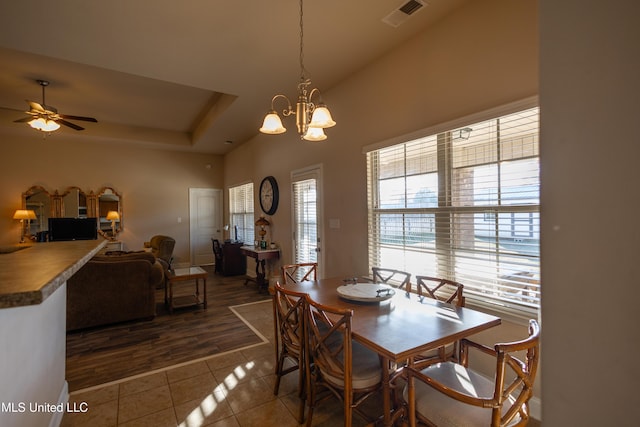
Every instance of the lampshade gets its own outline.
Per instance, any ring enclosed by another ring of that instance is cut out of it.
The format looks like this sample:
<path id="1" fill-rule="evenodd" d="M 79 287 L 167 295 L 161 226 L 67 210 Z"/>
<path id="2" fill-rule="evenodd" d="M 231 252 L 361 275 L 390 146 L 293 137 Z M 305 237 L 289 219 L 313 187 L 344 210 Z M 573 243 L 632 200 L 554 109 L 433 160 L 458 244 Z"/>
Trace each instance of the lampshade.
<path id="1" fill-rule="evenodd" d="M 311 141 L 321 141 L 327 139 L 327 137 L 322 128 L 318 127 L 309 127 L 307 131 L 303 137 L 304 140 Z"/>
<path id="2" fill-rule="evenodd" d="M 333 120 L 329 111 L 325 104 L 320 104 L 314 109 L 313 113 L 309 127 L 320 128 L 326 128 L 331 127 L 336 125 L 336 122 Z"/>
<path id="3" fill-rule="evenodd" d="M 43 117 L 38 117 L 38 118 L 31 120 L 29 123 L 30 126 L 35 129 L 47 132 L 51 132 L 56 130 L 60 128 L 60 126 L 57 122 L 47 119 L 41 118 Z"/>
<path id="4" fill-rule="evenodd" d="M 261 216 L 255 223 L 256 226 L 269 226 L 270 224 L 270 222 L 263 217 Z"/>
<path id="5" fill-rule="evenodd" d="M 108 220 L 112 221 L 116 221 L 120 219 L 119 214 L 117 211 L 108 211 L 106 218 Z"/>
<path id="6" fill-rule="evenodd" d="M 273 109 L 265 116 L 262 127 L 259 130 L 260 132 L 268 134 L 282 134 L 286 131 L 278 114 Z"/>
<path id="7" fill-rule="evenodd" d="M 35 219 L 37 218 L 34 211 L 32 210 L 16 210 L 14 214 L 13 219 L 25 220 L 26 219 L 30 220 Z"/>

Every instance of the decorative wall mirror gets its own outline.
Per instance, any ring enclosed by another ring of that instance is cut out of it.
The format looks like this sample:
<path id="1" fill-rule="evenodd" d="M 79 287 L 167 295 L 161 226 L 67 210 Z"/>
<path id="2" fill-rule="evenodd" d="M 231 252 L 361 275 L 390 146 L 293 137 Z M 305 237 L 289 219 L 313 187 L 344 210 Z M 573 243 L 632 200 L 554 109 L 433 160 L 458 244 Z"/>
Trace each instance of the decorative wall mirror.
<path id="1" fill-rule="evenodd" d="M 99 228 L 98 232 L 106 238 L 116 239 L 118 233 L 122 231 L 123 227 L 122 214 L 122 196 L 110 187 L 103 187 L 98 193 L 98 216 Z"/>
<path id="2" fill-rule="evenodd" d="M 86 194 L 78 187 L 70 187 L 62 194 L 61 201 L 61 217 L 83 218 L 87 217 L 86 210 Z"/>
<path id="3" fill-rule="evenodd" d="M 33 186 L 23 193 L 22 202 L 23 209 L 33 210 L 36 216 L 36 219 L 29 222 L 29 230 L 25 230 L 25 235 L 30 236 L 35 235 L 40 232 L 44 232 L 48 230 L 48 218 L 52 216 L 51 196 L 42 186 Z"/>

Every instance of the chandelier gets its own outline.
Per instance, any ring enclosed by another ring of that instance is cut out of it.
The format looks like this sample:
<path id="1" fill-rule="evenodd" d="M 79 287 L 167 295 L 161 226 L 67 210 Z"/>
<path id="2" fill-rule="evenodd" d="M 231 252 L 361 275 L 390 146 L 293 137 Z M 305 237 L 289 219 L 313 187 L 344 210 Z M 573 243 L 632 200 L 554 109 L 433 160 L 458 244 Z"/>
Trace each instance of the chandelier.
<path id="1" fill-rule="evenodd" d="M 271 101 L 271 109 L 265 117 L 260 132 L 267 134 L 281 134 L 287 131 L 274 107 L 275 99 L 282 98 L 287 101 L 287 107 L 282 112 L 283 116 L 287 117 L 292 115 L 296 115 L 296 126 L 301 139 L 312 141 L 321 141 L 326 139 L 327 137 L 323 129 L 331 127 L 337 124 L 333 120 L 329 111 L 325 104 L 320 100 L 316 105 L 312 100 L 314 95 L 321 96 L 317 88 L 308 89 L 311 85 L 311 80 L 305 76 L 303 44 L 303 0 L 300 0 L 300 48 L 299 52 L 300 72 L 300 80 L 298 84 L 298 97 L 295 110 L 292 108 L 292 104 L 288 98 L 284 95 L 280 94 L 275 95 Z"/>

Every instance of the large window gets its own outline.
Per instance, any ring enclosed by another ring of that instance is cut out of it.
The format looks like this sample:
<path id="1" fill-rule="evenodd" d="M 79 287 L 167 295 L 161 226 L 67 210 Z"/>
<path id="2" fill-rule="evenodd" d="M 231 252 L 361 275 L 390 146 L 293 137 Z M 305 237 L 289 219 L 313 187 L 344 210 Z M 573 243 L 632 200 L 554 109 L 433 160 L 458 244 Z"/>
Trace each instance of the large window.
<path id="1" fill-rule="evenodd" d="M 538 108 L 527 110 L 445 131 L 367 153 L 369 233 L 369 264 L 408 271 L 415 275 L 443 277 L 463 282 L 468 302 L 488 303 L 519 312 L 536 312 L 540 302 L 539 246 L 540 236 L 539 201 Z"/>
<path id="2" fill-rule="evenodd" d="M 252 245 L 255 239 L 254 208 L 253 183 L 248 183 L 241 185 L 229 188 L 230 224 L 231 239 L 236 239 L 236 231 L 238 240 Z"/>

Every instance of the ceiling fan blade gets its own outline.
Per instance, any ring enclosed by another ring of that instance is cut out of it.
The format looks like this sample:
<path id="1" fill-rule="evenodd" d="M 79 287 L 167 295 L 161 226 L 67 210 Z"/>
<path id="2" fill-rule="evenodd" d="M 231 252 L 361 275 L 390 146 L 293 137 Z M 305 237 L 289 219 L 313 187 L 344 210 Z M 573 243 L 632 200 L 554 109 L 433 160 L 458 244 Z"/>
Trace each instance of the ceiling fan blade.
<path id="1" fill-rule="evenodd" d="M 23 123 L 28 122 L 34 119 L 34 117 L 33 116 L 29 116 L 13 121 L 16 123 Z"/>
<path id="2" fill-rule="evenodd" d="M 71 115 L 59 114 L 60 117 L 64 119 L 75 120 L 79 120 L 84 121 L 93 122 L 97 123 L 97 119 L 91 117 L 75 116 Z"/>
<path id="3" fill-rule="evenodd" d="M 39 103 L 32 101 L 26 100 L 30 107 L 30 110 L 36 112 L 40 113 L 44 113 L 45 112 L 45 108 Z"/>
<path id="4" fill-rule="evenodd" d="M 58 123 L 74 129 L 77 130 L 84 130 L 84 128 L 75 124 L 62 119 L 59 119 L 55 121 Z"/>

